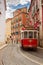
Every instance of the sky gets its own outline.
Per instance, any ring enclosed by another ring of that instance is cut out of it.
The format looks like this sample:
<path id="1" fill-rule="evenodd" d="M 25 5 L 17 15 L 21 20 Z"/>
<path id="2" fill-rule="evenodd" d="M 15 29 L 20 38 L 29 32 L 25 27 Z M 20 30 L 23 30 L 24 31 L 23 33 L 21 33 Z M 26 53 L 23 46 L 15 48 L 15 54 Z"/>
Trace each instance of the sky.
<path id="1" fill-rule="evenodd" d="M 13 11 L 16 11 L 14 10 L 27 6 L 25 7 L 29 7 L 31 0 L 5 0 L 7 1 L 6 4 L 7 8 L 6 13 L 6 20 L 8 18 L 12 18 L 13 16 Z"/>

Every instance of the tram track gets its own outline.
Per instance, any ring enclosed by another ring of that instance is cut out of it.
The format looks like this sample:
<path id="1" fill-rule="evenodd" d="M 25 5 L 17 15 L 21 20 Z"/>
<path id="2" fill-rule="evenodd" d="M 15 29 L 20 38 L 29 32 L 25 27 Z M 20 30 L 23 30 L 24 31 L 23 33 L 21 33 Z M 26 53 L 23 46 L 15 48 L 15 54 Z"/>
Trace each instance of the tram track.
<path id="1" fill-rule="evenodd" d="M 20 48 L 19 48 L 19 44 L 9 45 L 6 47 L 3 52 L 3 55 L 2 55 L 1 65 L 40 65 L 40 64 L 37 63 L 35 62 L 34 62 L 34 60 L 32 60 L 30 58 L 29 59 L 26 57 L 26 55 L 24 56 L 21 52 Z M 11 50 L 9 51 L 9 50 Z M 41 65 L 42 65 L 42 64 Z"/>
<path id="2" fill-rule="evenodd" d="M 21 54 L 22 55 L 27 59 L 31 61 L 40 65 L 43 65 L 43 61 L 41 62 L 40 58 L 37 57 L 29 53 L 27 54 L 29 55 L 27 55 L 23 53 L 24 51 L 24 49 L 22 53 L 20 46 L 18 44 L 19 51 Z M 31 57 L 32 57 L 32 58 L 31 59 Z M 36 59 L 37 59 L 37 60 L 36 61 Z"/>
<path id="3" fill-rule="evenodd" d="M 2 65 L 4 65 L 3 59 L 1 62 L 2 62 Z"/>

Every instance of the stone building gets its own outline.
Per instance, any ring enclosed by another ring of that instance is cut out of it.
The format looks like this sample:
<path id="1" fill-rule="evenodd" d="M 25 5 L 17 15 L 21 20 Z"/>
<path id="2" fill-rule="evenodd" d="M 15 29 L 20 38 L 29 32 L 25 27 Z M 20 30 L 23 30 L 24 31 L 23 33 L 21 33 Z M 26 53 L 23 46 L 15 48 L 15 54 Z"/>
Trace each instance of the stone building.
<path id="1" fill-rule="evenodd" d="M 29 9 L 31 14 L 31 16 L 33 20 L 35 27 L 38 28 L 38 29 L 40 33 L 39 32 L 40 37 L 39 41 L 40 39 L 40 44 L 38 45 L 43 46 L 43 0 L 31 0 L 31 4 Z"/>
<path id="2" fill-rule="evenodd" d="M 11 31 L 11 24 L 12 18 L 8 18 L 6 21 L 6 32 L 5 37 L 7 43 L 9 39 L 10 41 Z"/>
<path id="3" fill-rule="evenodd" d="M 12 27 L 11 31 L 13 35 L 14 34 L 15 35 L 15 39 L 19 41 L 20 41 L 20 32 L 22 28 L 22 26 L 26 26 L 24 27 L 28 26 L 29 18 L 29 16 L 27 12 L 27 8 L 23 8 L 19 9 L 12 13 L 14 13 L 14 16 L 12 20 L 12 25 L 11 29 Z"/>

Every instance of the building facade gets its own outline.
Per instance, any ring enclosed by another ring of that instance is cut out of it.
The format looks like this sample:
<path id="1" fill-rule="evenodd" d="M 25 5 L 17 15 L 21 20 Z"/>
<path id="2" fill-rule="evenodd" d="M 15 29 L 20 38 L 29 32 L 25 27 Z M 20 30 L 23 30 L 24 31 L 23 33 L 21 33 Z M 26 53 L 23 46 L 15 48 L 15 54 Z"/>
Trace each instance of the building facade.
<path id="1" fill-rule="evenodd" d="M 20 9 L 19 9 L 14 12 L 14 16 L 12 20 L 12 25 L 11 29 L 12 27 L 11 31 L 13 35 L 14 33 L 15 37 L 16 42 L 17 40 L 20 41 L 20 32 L 22 28 L 22 26 L 26 26 L 25 27 L 29 26 L 29 14 L 27 12 L 27 7 L 26 9 L 24 8 Z"/>
<path id="2" fill-rule="evenodd" d="M 38 29 L 40 33 L 39 32 L 40 37 L 39 41 L 40 39 L 40 45 L 43 46 L 43 0 L 31 0 L 31 4 L 29 9 L 31 14 L 32 20 L 33 18 L 34 26 L 35 28 L 39 28 Z"/>
<path id="3" fill-rule="evenodd" d="M 6 0 L 0 0 L 0 44 L 6 43 L 5 42 L 5 16 L 6 4 Z"/>
<path id="4" fill-rule="evenodd" d="M 12 18 L 8 18 L 6 21 L 6 35 L 5 36 L 7 42 L 9 38 L 10 40 L 11 32 L 11 24 Z"/>

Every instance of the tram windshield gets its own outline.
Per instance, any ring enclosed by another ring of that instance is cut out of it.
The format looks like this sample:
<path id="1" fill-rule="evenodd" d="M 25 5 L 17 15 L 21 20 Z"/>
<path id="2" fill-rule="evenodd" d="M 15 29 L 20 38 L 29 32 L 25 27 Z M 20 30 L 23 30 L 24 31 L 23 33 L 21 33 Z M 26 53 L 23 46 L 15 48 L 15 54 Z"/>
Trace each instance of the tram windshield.
<path id="1" fill-rule="evenodd" d="M 38 38 L 38 32 L 36 31 L 23 31 L 21 34 L 21 38 Z"/>
<path id="2" fill-rule="evenodd" d="M 29 32 L 29 38 L 33 38 L 33 32 Z"/>

